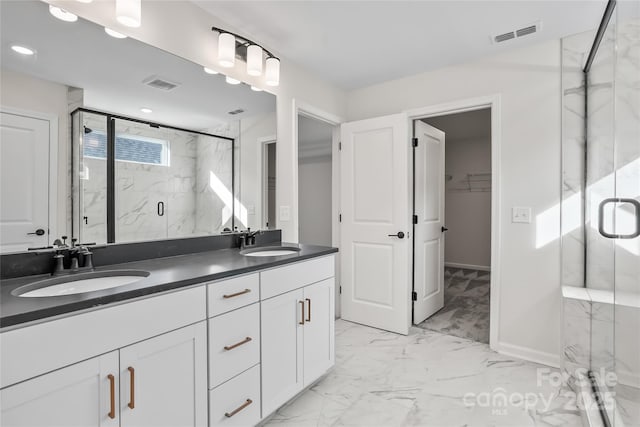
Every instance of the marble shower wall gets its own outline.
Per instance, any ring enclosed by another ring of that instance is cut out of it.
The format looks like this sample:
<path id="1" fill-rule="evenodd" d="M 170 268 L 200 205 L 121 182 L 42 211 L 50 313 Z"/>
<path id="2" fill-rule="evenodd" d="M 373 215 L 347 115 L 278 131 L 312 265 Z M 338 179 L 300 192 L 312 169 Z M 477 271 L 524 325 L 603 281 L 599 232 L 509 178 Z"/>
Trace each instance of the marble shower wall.
<path id="1" fill-rule="evenodd" d="M 116 183 L 116 242 L 125 242 L 194 236 L 219 233 L 222 229 L 226 192 L 207 190 L 212 182 L 209 172 L 215 175 L 231 195 L 231 142 L 215 138 L 162 128 L 153 128 L 139 123 L 116 120 L 116 133 L 169 141 L 169 165 L 158 165 L 121 161 L 116 161 L 115 179 Z M 81 241 L 106 242 L 106 163 L 104 159 L 85 158 L 83 163 L 84 177 L 81 181 L 82 217 L 86 217 L 86 223 L 82 221 Z M 103 116 L 84 114 L 84 124 L 95 131 L 105 131 L 106 122 Z M 159 215 L 159 202 L 164 203 L 164 215 Z M 207 174 L 200 173 L 206 169 Z"/>
<path id="2" fill-rule="evenodd" d="M 200 135 L 197 142 L 196 181 L 197 182 L 195 196 L 196 212 L 194 225 L 196 234 L 206 234 L 219 233 L 226 227 L 231 228 L 232 204 L 233 197 L 232 190 L 232 142 L 227 140 Z"/>
<path id="3" fill-rule="evenodd" d="M 633 239 L 606 239 L 599 234 L 597 227 L 598 204 L 606 197 L 623 197 L 640 200 L 640 18 L 640 5 L 636 2 L 619 2 L 602 42 L 589 75 L 586 106 L 584 79 L 581 69 L 586 60 L 595 32 L 580 34 L 562 39 L 563 123 L 562 153 L 563 157 L 562 255 L 563 311 L 563 369 L 573 375 L 580 367 L 595 371 L 614 372 L 621 389 L 616 388 L 616 395 L 623 395 L 631 389 L 640 396 L 640 343 L 637 333 L 640 328 L 640 237 Z M 621 233 L 633 231 L 634 213 L 631 205 L 619 204 L 615 212 L 607 211 L 605 228 Z M 632 418 L 634 424 L 640 424 L 640 408 Z M 635 8 L 632 13 L 624 15 L 624 8 Z M 584 189 L 585 171 L 587 184 Z"/>

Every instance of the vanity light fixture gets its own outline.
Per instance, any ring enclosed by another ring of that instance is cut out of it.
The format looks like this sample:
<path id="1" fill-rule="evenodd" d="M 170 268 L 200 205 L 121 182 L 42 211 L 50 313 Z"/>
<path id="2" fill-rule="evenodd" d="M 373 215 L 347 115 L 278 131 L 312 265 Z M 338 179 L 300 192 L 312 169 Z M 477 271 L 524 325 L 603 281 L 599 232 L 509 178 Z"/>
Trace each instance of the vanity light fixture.
<path id="1" fill-rule="evenodd" d="M 141 26 L 141 0 L 116 0 L 116 18 L 118 22 L 125 26 L 129 27 L 136 28 Z"/>
<path id="2" fill-rule="evenodd" d="M 203 67 L 205 73 L 213 75 L 219 74 L 218 72 L 212 69 L 207 67 Z"/>
<path id="3" fill-rule="evenodd" d="M 119 39 L 123 39 L 127 38 L 127 36 L 123 34 L 106 27 L 104 29 L 105 33 L 112 37 Z"/>
<path id="4" fill-rule="evenodd" d="M 241 82 L 240 80 L 233 78 L 229 76 L 227 76 L 226 75 L 225 80 L 228 84 L 235 85 L 240 84 Z"/>
<path id="5" fill-rule="evenodd" d="M 68 22 L 76 22 L 78 18 L 78 16 L 63 9 L 62 8 L 51 5 L 49 5 L 49 12 L 55 17 L 63 21 Z"/>
<path id="6" fill-rule="evenodd" d="M 218 62 L 222 67 L 230 68 L 234 66 L 236 58 L 238 58 L 246 61 L 246 71 L 249 76 L 261 76 L 264 72 L 266 85 L 273 86 L 278 86 L 280 77 L 280 60 L 265 48 L 247 38 L 226 30 L 221 29 L 213 26 L 211 30 L 218 33 Z"/>
<path id="7" fill-rule="evenodd" d="M 35 54 L 35 51 L 31 49 L 24 46 L 16 45 L 12 45 L 11 48 L 14 51 L 22 55 L 30 56 Z"/>
<path id="8" fill-rule="evenodd" d="M 146 114 L 150 114 L 154 111 L 153 110 L 149 108 L 144 107 L 140 109 L 140 111 Z"/>

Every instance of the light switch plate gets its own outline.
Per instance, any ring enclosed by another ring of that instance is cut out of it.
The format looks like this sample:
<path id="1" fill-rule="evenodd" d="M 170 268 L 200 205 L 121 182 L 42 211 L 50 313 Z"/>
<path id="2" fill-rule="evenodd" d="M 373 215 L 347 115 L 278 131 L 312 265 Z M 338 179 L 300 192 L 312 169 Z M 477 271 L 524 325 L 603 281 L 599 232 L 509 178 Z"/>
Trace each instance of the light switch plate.
<path id="1" fill-rule="evenodd" d="M 280 206 L 279 211 L 279 217 L 280 221 L 290 221 L 290 207 L 288 206 Z"/>
<path id="2" fill-rule="evenodd" d="M 531 223 L 531 207 L 512 207 L 512 223 Z"/>
<path id="3" fill-rule="evenodd" d="M 247 214 L 250 215 L 255 215 L 255 206 L 253 205 L 247 205 Z"/>

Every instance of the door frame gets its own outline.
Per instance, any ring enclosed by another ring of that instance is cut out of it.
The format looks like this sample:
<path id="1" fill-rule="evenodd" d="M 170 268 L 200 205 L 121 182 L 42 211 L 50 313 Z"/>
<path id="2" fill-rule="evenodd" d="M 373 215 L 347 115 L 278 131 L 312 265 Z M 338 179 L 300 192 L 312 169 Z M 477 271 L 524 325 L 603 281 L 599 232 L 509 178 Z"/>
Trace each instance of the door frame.
<path id="1" fill-rule="evenodd" d="M 57 222 L 58 218 L 58 195 L 59 167 L 58 162 L 59 140 L 58 136 L 59 128 L 59 116 L 55 114 L 22 109 L 8 106 L 0 103 L 0 112 L 31 118 L 49 122 L 49 157 L 48 214 L 49 227 L 48 240 L 49 246 L 57 236 L 58 226 Z"/>
<path id="2" fill-rule="evenodd" d="M 491 208 L 491 264 L 490 287 L 490 349 L 497 351 L 499 339 L 500 289 L 501 279 L 500 275 L 501 233 L 500 225 L 501 199 L 500 165 L 501 155 L 501 98 L 500 94 L 465 99 L 403 111 L 408 115 L 408 129 L 413 129 L 413 121 L 426 118 L 465 112 L 488 108 L 491 108 L 491 171 L 492 175 Z"/>
<path id="3" fill-rule="evenodd" d="M 259 229 L 263 227 L 267 223 L 268 217 L 268 212 L 265 208 L 265 203 L 268 199 L 268 179 L 264 180 L 267 169 L 267 146 L 270 144 L 276 144 L 276 160 L 277 158 L 277 140 L 276 135 L 269 135 L 271 136 L 259 137 L 257 140 L 259 154 L 257 157 L 257 174 L 261 181 L 260 196 L 260 224 Z M 277 160 L 276 162 L 276 171 L 277 169 Z M 275 224 L 273 224 L 274 228 Z"/>
<path id="4" fill-rule="evenodd" d="M 299 143 L 298 138 L 298 116 L 300 115 L 327 123 L 333 126 L 332 151 L 332 246 L 336 247 L 340 247 L 340 220 L 339 222 L 341 190 L 340 179 L 340 126 L 345 120 L 339 116 L 325 111 L 314 106 L 293 99 L 292 103 L 293 143 L 293 160 L 292 164 L 293 176 L 293 215 L 296 240 L 299 243 L 299 221 L 298 217 L 299 211 L 299 185 L 298 152 Z M 335 317 L 340 319 L 341 315 L 340 294 L 340 257 L 336 256 L 335 273 L 336 288 L 335 297 Z"/>

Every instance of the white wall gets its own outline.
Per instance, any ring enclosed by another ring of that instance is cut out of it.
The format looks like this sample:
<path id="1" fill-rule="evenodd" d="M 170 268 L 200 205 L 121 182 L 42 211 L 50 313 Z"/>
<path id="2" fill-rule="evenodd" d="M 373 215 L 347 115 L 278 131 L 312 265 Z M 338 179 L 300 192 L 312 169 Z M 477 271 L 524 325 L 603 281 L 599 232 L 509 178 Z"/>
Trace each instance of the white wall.
<path id="1" fill-rule="evenodd" d="M 253 229 L 261 229 L 265 228 L 262 222 L 262 178 L 263 174 L 262 167 L 262 148 L 261 139 L 275 137 L 277 121 L 275 112 L 269 114 L 243 119 L 240 124 L 240 180 L 238 187 L 240 202 L 248 210 L 247 221 L 247 226 Z"/>
<path id="2" fill-rule="evenodd" d="M 44 0 L 48 3 L 58 5 L 73 13 L 92 21 L 179 56 L 262 88 L 277 95 L 277 206 L 290 206 L 291 212 L 291 221 L 278 221 L 276 227 L 282 229 L 284 241 L 298 242 L 297 206 L 293 203 L 297 199 L 294 173 L 296 166 L 294 123 L 298 112 L 294 112 L 294 100 L 314 107 L 337 116 L 345 117 L 346 94 L 341 90 L 299 67 L 285 58 L 281 58 L 281 71 L 280 86 L 276 88 L 264 86 L 262 78 L 246 76 L 245 65 L 239 61 L 234 69 L 222 69 L 214 60 L 217 54 L 215 36 L 210 27 L 217 26 L 252 37 L 244 31 L 229 25 L 212 16 L 190 2 L 182 1 L 158 1 L 144 0 L 142 10 L 142 27 L 135 29 L 124 27 L 116 22 L 114 11 L 114 1 L 108 0 L 86 4 L 68 0 Z M 279 46 L 264 46 L 277 55 Z"/>
<path id="3" fill-rule="evenodd" d="M 500 269 L 492 274 L 500 280 L 498 344 L 500 350 L 550 364 L 558 364 L 560 348 L 560 289 L 559 270 L 560 256 L 558 236 L 559 221 L 557 208 L 560 200 L 560 138 L 561 114 L 560 41 L 550 41 L 530 47 L 511 51 L 466 64 L 446 68 L 380 84 L 354 91 L 348 94 L 347 116 L 350 121 L 395 113 L 406 110 L 475 97 L 499 94 L 501 101 L 501 128 L 493 131 L 501 133 L 501 150 L 499 154 L 501 173 L 501 188 L 493 189 L 500 202 L 499 246 Z M 533 220 L 531 224 L 514 224 L 510 222 L 512 206 L 528 206 L 532 208 Z M 555 238 L 539 248 L 536 241 L 537 233 L 549 233 Z"/>
<path id="4" fill-rule="evenodd" d="M 465 183 L 467 174 L 482 174 L 491 172 L 491 138 L 481 138 L 469 140 L 453 140 L 445 139 L 446 154 L 445 159 L 445 173 L 453 178 L 445 184 L 445 225 L 449 229 L 445 235 L 445 263 L 450 263 L 474 266 L 490 267 L 491 263 L 491 192 L 467 191 Z M 460 121 L 457 125 L 464 126 L 464 122 Z"/>
<path id="5" fill-rule="evenodd" d="M 332 242 L 332 164 L 331 155 L 321 157 L 301 158 L 298 166 L 299 184 L 299 220 L 300 224 L 299 235 L 300 243 L 331 246 Z M 326 143 L 331 147 L 331 139 Z"/>
<path id="6" fill-rule="evenodd" d="M 3 107 L 10 107 L 22 110 L 57 116 L 58 128 L 58 165 L 59 171 L 56 208 L 57 214 L 57 224 L 49 225 L 56 228 L 53 232 L 61 235 L 71 230 L 67 228 L 67 205 L 69 198 L 69 191 L 70 183 L 68 179 L 69 155 L 69 128 L 68 93 L 69 87 L 64 85 L 36 78 L 23 74 L 4 69 L 0 69 L 0 91 L 2 95 L 0 102 Z"/>

